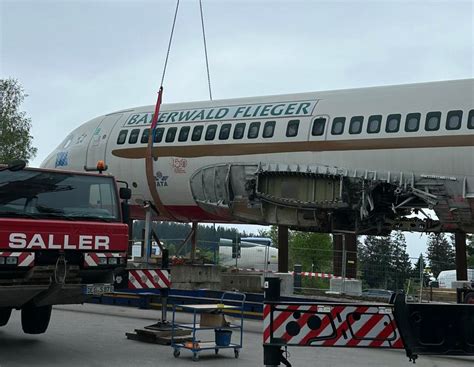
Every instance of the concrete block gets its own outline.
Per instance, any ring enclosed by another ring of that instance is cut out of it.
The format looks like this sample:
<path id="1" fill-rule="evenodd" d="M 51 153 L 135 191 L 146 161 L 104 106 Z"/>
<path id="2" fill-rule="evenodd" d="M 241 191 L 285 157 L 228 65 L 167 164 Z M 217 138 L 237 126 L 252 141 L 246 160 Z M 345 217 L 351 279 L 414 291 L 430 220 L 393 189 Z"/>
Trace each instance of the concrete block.
<path id="1" fill-rule="evenodd" d="M 358 296 L 362 295 L 362 282 L 358 280 L 346 279 L 345 280 L 337 278 L 331 278 L 330 281 L 330 291 L 333 292 L 341 293 L 349 295 Z"/>
<path id="2" fill-rule="evenodd" d="M 221 271 L 218 267 L 207 265 L 180 265 L 171 267 L 171 276 L 172 288 L 189 290 L 196 289 L 204 289 L 219 290 L 221 281 Z"/>
<path id="3" fill-rule="evenodd" d="M 263 274 L 249 274 L 227 273 L 223 273 L 221 276 L 221 286 L 222 290 L 233 290 L 235 289 L 241 292 L 261 293 L 263 286 Z"/>

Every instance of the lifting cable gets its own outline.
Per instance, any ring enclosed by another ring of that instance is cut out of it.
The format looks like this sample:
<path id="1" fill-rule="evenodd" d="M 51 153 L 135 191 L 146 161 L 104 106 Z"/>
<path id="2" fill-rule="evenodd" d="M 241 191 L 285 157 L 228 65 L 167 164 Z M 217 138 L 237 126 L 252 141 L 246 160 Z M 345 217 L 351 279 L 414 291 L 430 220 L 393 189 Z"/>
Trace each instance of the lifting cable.
<path id="1" fill-rule="evenodd" d="M 200 9 L 201 21 L 202 29 L 203 41 L 204 45 L 205 57 L 207 73 L 208 82 L 209 96 L 211 101 L 212 101 L 211 82 L 210 77 L 210 73 L 208 59 L 207 47 L 206 40 L 204 24 L 203 10 L 202 7 L 202 0 L 199 0 Z"/>

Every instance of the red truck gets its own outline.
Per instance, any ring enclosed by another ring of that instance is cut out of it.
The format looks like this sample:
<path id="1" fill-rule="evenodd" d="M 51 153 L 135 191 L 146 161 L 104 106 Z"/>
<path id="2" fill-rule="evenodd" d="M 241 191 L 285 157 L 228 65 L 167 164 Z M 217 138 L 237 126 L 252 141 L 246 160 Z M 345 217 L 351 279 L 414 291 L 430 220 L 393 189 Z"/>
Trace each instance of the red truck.
<path id="1" fill-rule="evenodd" d="M 13 309 L 21 310 L 21 319 L 23 331 L 30 334 L 44 333 L 48 327 L 51 315 L 52 305 L 81 303 L 91 296 L 113 291 L 114 282 L 126 268 L 128 244 L 128 201 L 131 191 L 127 188 L 119 188 L 113 176 L 94 173 L 83 173 L 31 168 L 24 168 L 24 163 L 18 161 L 0 168 L 0 326 L 6 325 Z"/>

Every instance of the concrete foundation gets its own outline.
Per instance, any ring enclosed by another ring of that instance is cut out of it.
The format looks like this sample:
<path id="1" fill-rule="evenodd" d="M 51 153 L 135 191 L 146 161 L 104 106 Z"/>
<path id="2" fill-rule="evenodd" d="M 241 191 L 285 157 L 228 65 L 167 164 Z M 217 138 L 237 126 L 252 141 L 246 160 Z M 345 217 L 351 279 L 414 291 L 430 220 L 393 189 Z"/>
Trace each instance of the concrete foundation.
<path id="1" fill-rule="evenodd" d="M 250 274 L 228 273 L 223 273 L 221 276 L 221 286 L 222 290 L 236 290 L 242 292 L 261 293 L 263 289 L 263 274 Z"/>
<path id="2" fill-rule="evenodd" d="M 293 275 L 288 273 L 270 273 L 266 276 L 272 278 L 276 277 L 281 279 L 280 288 L 280 294 L 283 296 L 293 296 L 294 294 L 294 284 Z"/>
<path id="3" fill-rule="evenodd" d="M 343 281 L 343 279 L 336 278 L 332 278 L 330 281 L 330 291 L 333 292 L 341 293 L 354 296 L 360 296 L 362 293 L 362 282 L 358 280 L 347 280 Z"/>
<path id="4" fill-rule="evenodd" d="M 172 288 L 189 290 L 196 289 L 202 289 L 221 290 L 221 269 L 217 267 L 209 265 L 181 265 L 172 267 L 171 274 Z"/>

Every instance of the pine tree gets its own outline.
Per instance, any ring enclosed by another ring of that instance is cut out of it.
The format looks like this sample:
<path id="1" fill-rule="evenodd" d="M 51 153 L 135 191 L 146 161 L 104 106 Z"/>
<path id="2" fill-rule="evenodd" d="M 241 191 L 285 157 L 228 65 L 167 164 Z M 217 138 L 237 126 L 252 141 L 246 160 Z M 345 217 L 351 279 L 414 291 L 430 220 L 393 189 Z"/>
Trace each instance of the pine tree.
<path id="1" fill-rule="evenodd" d="M 390 288 L 396 290 L 403 289 L 407 280 L 410 276 L 412 268 L 409 256 L 406 250 L 407 247 L 405 237 L 402 232 L 398 231 L 391 235 L 392 249 L 392 255 L 393 283 Z"/>
<path id="2" fill-rule="evenodd" d="M 428 286 L 430 280 L 430 276 L 429 275 L 425 270 L 426 266 L 426 262 L 422 254 L 421 253 L 411 272 L 411 277 L 419 280 L 421 276 L 423 279 L 423 286 Z"/>
<path id="3" fill-rule="evenodd" d="M 392 245 L 390 237 L 371 236 L 367 236 L 362 244 L 359 248 L 360 269 L 361 269 L 363 280 L 369 288 L 387 288 L 391 282 L 391 273 L 392 261 L 391 257 L 392 251 Z"/>
<path id="4" fill-rule="evenodd" d="M 32 146 L 32 137 L 30 133 L 31 129 L 31 119 L 27 117 L 25 112 L 21 112 L 19 108 L 25 97 L 24 90 L 16 79 L 0 79 L 0 163 L 5 163 L 17 159 L 21 159 L 28 161 L 36 156 L 37 149 Z"/>
<path id="5" fill-rule="evenodd" d="M 448 270 L 455 269 L 455 252 L 453 247 L 446 237 L 444 233 L 434 233 L 430 235 L 428 240 L 427 257 L 432 273 L 436 278 L 440 272 L 444 270 Z"/>

